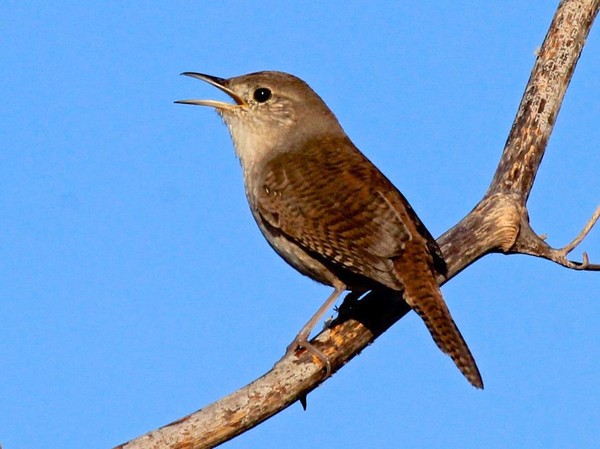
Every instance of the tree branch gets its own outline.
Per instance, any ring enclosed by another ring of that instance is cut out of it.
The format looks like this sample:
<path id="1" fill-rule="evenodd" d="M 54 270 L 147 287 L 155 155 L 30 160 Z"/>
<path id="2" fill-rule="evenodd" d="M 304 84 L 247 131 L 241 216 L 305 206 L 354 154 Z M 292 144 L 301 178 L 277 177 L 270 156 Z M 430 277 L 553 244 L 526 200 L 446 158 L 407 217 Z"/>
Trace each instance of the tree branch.
<path id="1" fill-rule="evenodd" d="M 539 53 L 491 185 L 482 199 L 468 215 L 438 239 L 449 268 L 448 278 L 438 280 L 443 283 L 486 254 L 494 252 L 530 254 L 552 260 L 569 268 L 584 269 L 598 269 L 598 265 L 590 265 L 586 253 L 581 264 L 567 260 L 567 255 L 581 242 L 600 216 L 600 207 L 579 236 L 570 244 L 559 250 L 550 248 L 530 227 L 526 203 L 567 87 L 598 9 L 600 0 L 563 0 L 560 4 Z M 257 425 L 308 394 L 325 380 L 321 364 L 309 352 L 301 351 L 295 355 L 282 358 L 268 373 L 234 393 L 186 417 L 119 446 L 115 449 L 167 448 L 176 449 L 197 449 L 214 447 Z M 377 292 L 372 292 L 358 302 L 355 298 L 343 302 L 337 317 L 328 328 L 314 338 L 311 342 L 330 358 L 333 373 L 339 369 L 409 311 L 405 303 L 397 298 Z"/>
<path id="2" fill-rule="evenodd" d="M 572 242 L 562 248 L 556 249 L 549 246 L 545 241 L 546 235 L 538 236 L 532 229 L 528 222 L 523 223 L 517 240 L 509 252 L 514 253 L 527 254 L 547 259 L 555 262 L 565 267 L 572 269 L 586 271 L 600 271 L 600 264 L 590 264 L 588 254 L 583 251 L 582 258 L 582 262 L 576 262 L 568 259 L 568 254 L 574 250 L 584 239 L 596 223 L 600 217 L 600 205 L 581 231 Z"/>

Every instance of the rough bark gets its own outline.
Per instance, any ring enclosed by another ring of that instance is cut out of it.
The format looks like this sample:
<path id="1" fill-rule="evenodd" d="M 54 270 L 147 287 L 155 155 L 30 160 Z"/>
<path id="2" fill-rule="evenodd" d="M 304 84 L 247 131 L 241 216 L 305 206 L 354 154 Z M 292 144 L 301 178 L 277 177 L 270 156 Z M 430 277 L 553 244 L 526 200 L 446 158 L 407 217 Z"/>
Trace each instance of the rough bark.
<path id="1" fill-rule="evenodd" d="M 483 256 L 493 252 L 528 254 L 548 259 L 572 269 L 599 270 L 599 265 L 590 264 L 585 252 L 581 262 L 569 261 L 567 255 L 581 242 L 600 216 L 600 206 L 581 232 L 571 243 L 560 249 L 551 248 L 531 229 L 526 204 L 565 93 L 591 27 L 599 8 L 600 0 L 563 0 L 559 6 L 540 50 L 495 174 L 487 192 L 470 213 L 438 239 L 449 268 L 448 278 L 438 280 L 444 283 Z M 303 402 L 308 393 L 325 381 L 321 363 L 304 350 L 295 356 L 284 357 L 265 375 L 226 397 L 194 413 L 115 448 L 130 449 L 152 448 L 197 449 L 214 447 L 255 426 L 299 400 Z M 330 358 L 333 373 L 337 371 L 409 311 L 404 302 L 374 292 L 359 301 L 347 299 L 340 308 L 339 316 L 311 342 Z"/>

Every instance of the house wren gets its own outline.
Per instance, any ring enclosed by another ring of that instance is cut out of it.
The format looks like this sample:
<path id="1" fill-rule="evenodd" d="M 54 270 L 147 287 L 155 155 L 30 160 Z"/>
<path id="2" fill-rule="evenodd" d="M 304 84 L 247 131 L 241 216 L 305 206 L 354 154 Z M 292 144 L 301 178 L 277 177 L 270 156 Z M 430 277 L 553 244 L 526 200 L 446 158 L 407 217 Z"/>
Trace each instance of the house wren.
<path id="1" fill-rule="evenodd" d="M 373 289 L 387 289 L 398 292 L 421 317 L 439 348 L 451 358 L 471 384 L 483 389 L 483 383 L 475 361 L 450 314 L 436 280 L 437 273 L 446 274 L 446 265 L 438 245 L 399 190 L 355 147 L 323 100 L 303 81 L 292 75 L 280 72 L 266 71 L 227 79 L 191 72 L 182 74 L 207 82 L 229 95 L 234 103 L 211 100 L 182 100 L 177 103 L 214 107 L 229 129 L 237 155 L 241 162 L 247 198 L 254 218 L 271 247 L 295 269 L 317 281 L 333 287 L 334 292 L 301 330 L 287 352 L 303 347 L 316 354 L 330 371 L 328 358 L 308 342 L 309 333 L 341 293 L 347 290 L 360 294 Z"/>

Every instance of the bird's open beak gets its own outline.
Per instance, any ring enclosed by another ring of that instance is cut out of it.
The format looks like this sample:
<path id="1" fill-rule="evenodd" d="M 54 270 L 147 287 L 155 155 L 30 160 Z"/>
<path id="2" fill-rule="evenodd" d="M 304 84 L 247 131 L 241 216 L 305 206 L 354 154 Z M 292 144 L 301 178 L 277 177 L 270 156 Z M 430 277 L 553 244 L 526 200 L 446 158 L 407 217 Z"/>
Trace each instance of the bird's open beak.
<path id="1" fill-rule="evenodd" d="M 195 72 L 183 72 L 181 75 L 189 76 L 206 82 L 216 87 L 230 96 L 235 102 L 235 104 L 214 100 L 192 99 L 175 101 L 175 103 L 205 106 L 213 107 L 219 110 L 228 110 L 235 109 L 241 106 L 246 106 L 247 104 L 240 96 L 225 86 L 226 82 L 225 79 Z"/>

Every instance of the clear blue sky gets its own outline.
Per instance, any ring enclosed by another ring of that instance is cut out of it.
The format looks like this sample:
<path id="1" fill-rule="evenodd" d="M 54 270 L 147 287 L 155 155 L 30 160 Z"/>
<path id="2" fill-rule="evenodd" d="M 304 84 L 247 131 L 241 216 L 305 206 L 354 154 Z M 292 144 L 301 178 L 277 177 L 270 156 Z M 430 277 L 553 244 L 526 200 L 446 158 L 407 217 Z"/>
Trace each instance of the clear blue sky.
<path id="1" fill-rule="evenodd" d="M 291 2 L 59 2 L 5 1 L 0 7 L 0 439 L 3 449 L 72 448 L 109 448 L 187 414 L 242 386 L 268 370 L 330 291 L 293 271 L 272 252 L 256 228 L 244 199 L 240 170 L 227 131 L 213 111 L 172 104 L 182 98 L 223 98 L 214 88 L 178 74 L 187 70 L 227 77 L 269 68 L 291 72 L 306 80 L 328 102 L 353 140 L 404 192 L 434 235 L 440 235 L 468 212 L 485 191 L 493 173 L 535 58 L 558 1 L 506 1 L 481 5 L 475 2 Z M 230 443 L 225 448 L 330 447 L 359 448 L 593 448 L 600 446 L 600 273 L 577 273 L 531 257 L 492 255 L 481 260 L 443 287 L 446 299 L 478 362 L 486 384 L 485 392 L 474 390 L 433 343 L 421 321 L 411 313 L 309 397 L 307 413 L 298 404 Z M 600 202 L 600 34 L 597 26 L 590 35 L 564 103 L 529 203 L 533 227 L 557 247 L 570 241 Z M 596 229 L 582 245 L 600 263 L 600 231 Z"/>

